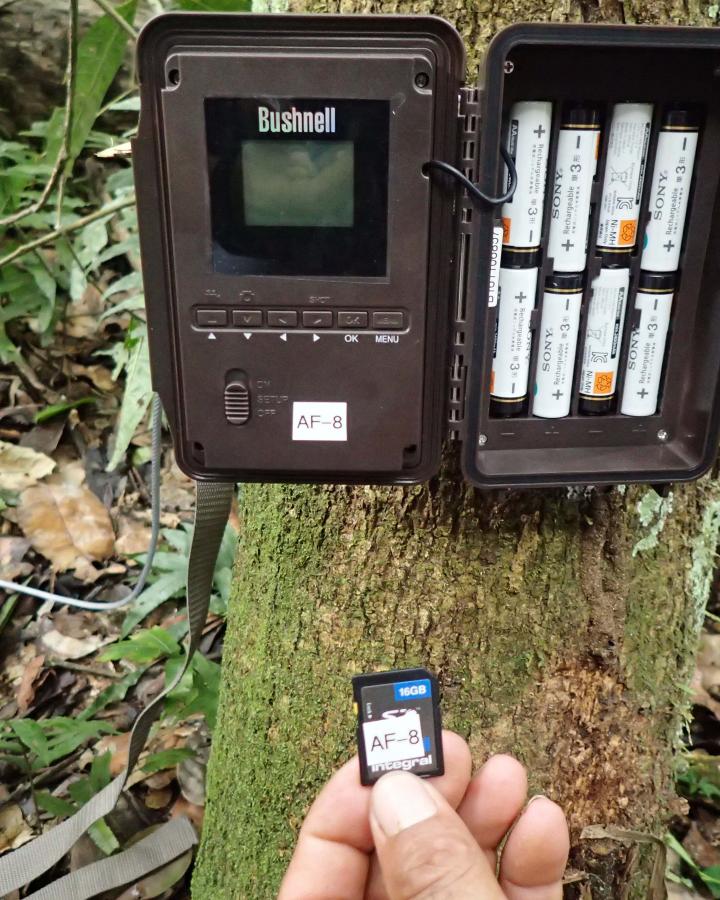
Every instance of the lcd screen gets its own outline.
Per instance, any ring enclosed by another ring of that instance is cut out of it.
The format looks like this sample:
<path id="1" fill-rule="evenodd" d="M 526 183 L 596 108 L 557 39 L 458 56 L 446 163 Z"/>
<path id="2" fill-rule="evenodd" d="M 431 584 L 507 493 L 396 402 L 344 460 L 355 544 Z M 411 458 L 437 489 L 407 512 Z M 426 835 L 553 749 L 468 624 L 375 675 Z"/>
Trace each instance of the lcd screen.
<path id="1" fill-rule="evenodd" d="M 252 140 L 243 142 L 241 155 L 242 195 L 244 202 L 244 219 L 247 226 L 350 228 L 354 225 L 354 143 L 349 141 L 300 140 L 276 142 Z M 237 170 L 232 181 L 238 178 Z"/>
<path id="2" fill-rule="evenodd" d="M 254 98 L 206 98 L 205 105 L 207 132 L 207 157 L 212 233 L 212 266 L 215 271 L 233 275 L 263 275 L 382 278 L 387 276 L 389 104 L 386 100 L 258 97 Z"/>

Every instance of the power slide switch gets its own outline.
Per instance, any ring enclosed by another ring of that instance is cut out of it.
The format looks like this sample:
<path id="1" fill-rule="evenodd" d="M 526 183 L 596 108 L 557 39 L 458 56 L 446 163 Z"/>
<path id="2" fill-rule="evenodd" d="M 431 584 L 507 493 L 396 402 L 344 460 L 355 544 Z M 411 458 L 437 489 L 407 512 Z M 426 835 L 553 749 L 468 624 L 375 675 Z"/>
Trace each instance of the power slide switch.
<path id="1" fill-rule="evenodd" d="M 251 417 L 251 405 L 250 382 L 246 373 L 241 370 L 232 370 L 227 373 L 224 394 L 224 404 L 226 418 L 229 424 L 239 426 L 245 425 Z"/>

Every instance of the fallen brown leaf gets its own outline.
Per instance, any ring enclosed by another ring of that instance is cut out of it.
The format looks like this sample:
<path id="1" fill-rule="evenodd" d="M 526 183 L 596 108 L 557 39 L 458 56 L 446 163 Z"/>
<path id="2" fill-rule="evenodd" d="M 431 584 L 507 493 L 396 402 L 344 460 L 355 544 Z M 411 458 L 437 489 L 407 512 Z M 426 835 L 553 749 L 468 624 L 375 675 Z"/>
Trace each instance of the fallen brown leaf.
<path id="1" fill-rule="evenodd" d="M 120 521 L 119 532 L 115 545 L 116 555 L 125 557 L 146 552 L 149 546 L 151 530 L 149 526 L 143 522 L 124 516 Z"/>
<path id="2" fill-rule="evenodd" d="M 4 579 L 13 581 L 32 573 L 33 569 L 32 565 L 22 561 L 31 543 L 24 538 L 8 536 L 2 536 L 0 540 L 0 570 Z"/>
<path id="3" fill-rule="evenodd" d="M 122 772 L 127 764 L 130 732 L 118 735 L 109 735 L 102 738 L 96 746 L 95 751 L 96 755 L 101 755 L 107 751 L 111 751 L 110 770 L 111 777 L 114 777 Z"/>
<path id="4" fill-rule="evenodd" d="M 114 534 L 108 511 L 87 487 L 64 483 L 40 485 L 22 491 L 16 512 L 19 525 L 36 550 L 50 561 L 55 571 L 65 571 L 69 569 L 81 569 L 84 580 L 93 581 L 93 570 L 90 562 L 104 560 L 112 554 L 114 546 Z"/>
<path id="5" fill-rule="evenodd" d="M 187 816 L 199 831 L 202 827 L 205 811 L 204 807 L 189 803 L 181 794 L 173 805 L 169 817 L 174 818 L 180 816 Z"/>
<path id="6" fill-rule="evenodd" d="M 35 698 L 35 682 L 38 675 L 42 671 L 45 657 L 42 655 L 36 655 L 28 664 L 24 669 L 22 677 L 16 693 L 16 699 L 18 706 L 18 710 L 21 715 L 25 714 Z"/>
<path id="7" fill-rule="evenodd" d="M 65 334 L 70 337 L 79 338 L 89 337 L 97 333 L 102 327 L 100 320 L 100 315 L 103 311 L 104 305 L 101 292 L 93 284 L 88 284 L 82 296 L 79 300 L 71 302 L 67 307 L 62 323 Z"/>
<path id="8" fill-rule="evenodd" d="M 21 491 L 34 485 L 40 480 L 50 474 L 55 467 L 55 462 L 44 454 L 36 451 L 29 447 L 24 447 L 0 440 L 0 489 L 8 491 Z"/>
<path id="9" fill-rule="evenodd" d="M 170 786 L 160 789 L 152 789 L 147 792 L 144 799 L 145 806 L 150 809 L 158 810 L 168 806 L 172 799 L 173 792 Z"/>
<path id="10" fill-rule="evenodd" d="M 46 648 L 55 660 L 76 660 L 90 655 L 106 644 L 112 641 L 112 638 L 104 638 L 98 635 L 88 635 L 84 640 L 65 635 L 54 628 L 41 635 L 40 643 Z"/>
<path id="11" fill-rule="evenodd" d="M 0 809 L 0 854 L 10 849 L 15 849 L 28 841 L 32 838 L 32 831 L 25 821 L 20 807 L 15 803 Z"/>
<path id="12" fill-rule="evenodd" d="M 117 382 L 113 379 L 112 374 L 106 367 L 98 364 L 87 366 L 72 363 L 71 368 L 73 375 L 85 377 L 89 379 L 98 389 L 109 392 L 114 390 L 117 386 Z"/>

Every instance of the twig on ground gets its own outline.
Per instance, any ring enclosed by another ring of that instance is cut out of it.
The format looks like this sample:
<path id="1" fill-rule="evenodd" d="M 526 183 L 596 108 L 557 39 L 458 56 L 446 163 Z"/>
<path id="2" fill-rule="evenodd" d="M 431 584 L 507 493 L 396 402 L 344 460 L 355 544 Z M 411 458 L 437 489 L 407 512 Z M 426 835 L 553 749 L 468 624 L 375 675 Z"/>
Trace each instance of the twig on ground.
<path id="1" fill-rule="evenodd" d="M 95 221 L 112 215 L 120 210 L 135 204 L 135 196 L 133 194 L 127 197 L 113 202 L 91 213 L 70 222 L 29 242 L 17 247 L 8 254 L 0 259 L 0 268 L 33 251 L 38 248 L 53 242 L 60 237 L 78 230 Z"/>
<path id="2" fill-rule="evenodd" d="M 98 667 L 76 663 L 68 660 L 48 659 L 45 663 L 45 668 L 62 668 L 67 670 L 115 680 L 121 680 L 125 675 Z"/>

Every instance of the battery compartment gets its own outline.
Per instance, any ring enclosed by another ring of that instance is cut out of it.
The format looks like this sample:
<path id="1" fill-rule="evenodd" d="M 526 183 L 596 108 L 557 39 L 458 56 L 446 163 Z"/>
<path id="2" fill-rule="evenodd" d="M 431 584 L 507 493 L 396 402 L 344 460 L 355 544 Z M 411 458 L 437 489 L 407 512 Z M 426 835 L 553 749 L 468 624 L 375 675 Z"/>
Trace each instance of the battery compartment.
<path id="1" fill-rule="evenodd" d="M 712 463 L 717 448 L 720 349 L 720 40 L 707 30 L 537 25 L 507 29 L 494 43 L 488 55 L 479 178 L 487 185 L 497 185 L 500 171 L 496 149 L 511 105 L 520 100 L 545 100 L 553 103 L 552 136 L 549 153 L 536 303 L 531 316 L 532 341 L 527 404 L 522 415 L 504 418 L 491 415 L 489 388 L 497 308 L 488 307 L 486 265 L 491 228 L 499 224 L 499 215 L 482 214 L 472 239 L 480 259 L 475 276 L 479 292 L 467 310 L 474 346 L 468 381 L 465 469 L 469 479 L 484 485 L 557 484 L 578 482 L 671 481 L 695 477 Z M 563 107 L 568 101 L 597 107 L 601 114 L 600 153 L 592 189 L 587 258 L 577 344 L 570 415 L 562 418 L 542 418 L 531 415 L 532 391 L 536 371 L 544 284 L 554 267 L 546 252 L 558 136 Z M 626 101 L 653 103 L 653 122 L 646 162 L 637 243 L 630 262 L 630 279 L 615 394 L 615 411 L 604 415 L 582 415 L 578 407 L 581 363 L 592 284 L 603 263 L 595 248 L 613 104 Z M 699 113 L 700 132 L 669 329 L 657 413 L 644 417 L 619 414 L 635 305 L 659 127 L 663 111 L 670 105 L 681 105 Z"/>

